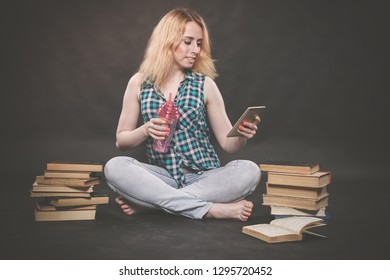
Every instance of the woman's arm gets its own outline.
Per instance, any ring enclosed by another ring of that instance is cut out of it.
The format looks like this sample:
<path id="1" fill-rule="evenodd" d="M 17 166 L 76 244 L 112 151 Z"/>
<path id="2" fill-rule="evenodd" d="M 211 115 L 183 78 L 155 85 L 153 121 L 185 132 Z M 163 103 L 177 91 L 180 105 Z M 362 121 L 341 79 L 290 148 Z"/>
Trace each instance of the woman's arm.
<path id="1" fill-rule="evenodd" d="M 224 102 L 221 94 L 217 86 L 213 80 L 207 77 L 206 77 L 204 89 L 205 97 L 205 101 L 207 109 L 209 121 L 216 138 L 222 149 L 229 153 L 235 153 L 244 146 L 247 140 L 252 138 L 256 133 L 257 128 L 256 124 L 249 123 L 243 124 L 240 128 L 240 132 L 241 136 L 237 137 L 228 137 L 226 136 L 231 129 L 232 125 L 226 113 Z"/>
<path id="2" fill-rule="evenodd" d="M 116 147 L 121 150 L 126 150 L 137 146 L 146 140 L 146 138 L 150 136 L 156 139 L 164 139 L 166 133 L 161 125 L 162 120 L 158 119 L 153 119 L 137 128 L 137 125 L 140 112 L 139 96 L 141 83 L 140 85 L 140 73 L 136 73 L 130 80 L 128 84 L 124 95 L 122 108 L 117 128 L 116 137 Z"/>

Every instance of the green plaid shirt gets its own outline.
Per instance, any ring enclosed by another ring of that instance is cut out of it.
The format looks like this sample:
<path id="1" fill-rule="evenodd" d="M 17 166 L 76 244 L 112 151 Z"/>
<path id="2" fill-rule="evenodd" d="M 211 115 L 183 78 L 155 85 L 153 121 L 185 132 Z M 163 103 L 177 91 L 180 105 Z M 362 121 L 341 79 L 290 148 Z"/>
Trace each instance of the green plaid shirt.
<path id="1" fill-rule="evenodd" d="M 161 166 L 165 168 L 177 182 L 179 188 L 185 186 L 185 177 L 183 173 L 183 167 L 185 166 L 193 170 L 200 175 L 203 171 L 215 168 L 220 167 L 220 161 L 213 147 L 210 142 L 209 129 L 206 120 L 206 110 L 204 104 L 204 96 L 203 92 L 205 76 L 188 71 L 185 79 L 181 82 L 176 96 L 174 101 L 180 113 L 180 117 L 169 149 L 167 153 L 161 153 L 153 151 L 153 138 L 148 137 L 146 141 L 147 155 L 151 164 Z M 162 95 L 157 93 L 151 83 L 144 83 L 141 88 L 140 98 L 141 110 L 144 122 L 148 122 L 152 118 L 157 118 L 157 109 L 167 101 Z"/>

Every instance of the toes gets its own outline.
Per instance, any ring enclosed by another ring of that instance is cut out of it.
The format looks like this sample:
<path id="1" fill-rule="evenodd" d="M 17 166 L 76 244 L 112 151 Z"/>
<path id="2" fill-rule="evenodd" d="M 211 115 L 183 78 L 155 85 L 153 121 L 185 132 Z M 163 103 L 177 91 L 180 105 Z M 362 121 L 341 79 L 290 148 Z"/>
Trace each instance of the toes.
<path id="1" fill-rule="evenodd" d="M 123 209 L 123 213 L 127 215 L 132 215 L 134 212 L 134 210 L 130 208 L 126 208 L 128 209 Z"/>
<path id="2" fill-rule="evenodd" d="M 130 207 L 130 206 L 126 204 L 124 204 L 120 205 L 121 209 L 124 210 L 131 208 Z"/>
<path id="3" fill-rule="evenodd" d="M 253 203 L 251 201 L 247 201 L 244 208 L 243 209 L 242 214 L 241 216 L 243 221 L 247 221 L 251 215 L 253 210 Z"/>
<path id="4" fill-rule="evenodd" d="M 246 203 L 246 207 L 252 209 L 254 207 L 253 202 L 249 201 Z"/>
<path id="5" fill-rule="evenodd" d="M 250 215 L 248 216 L 247 216 L 243 214 L 242 214 L 240 218 L 240 220 L 245 221 L 247 221 Z"/>
<path id="6" fill-rule="evenodd" d="M 244 212 L 243 211 L 242 216 L 249 218 L 251 215 L 251 213 L 249 212 Z"/>
<path id="7" fill-rule="evenodd" d="M 115 202 L 120 205 L 124 204 L 124 202 L 123 197 L 119 196 L 115 198 Z"/>

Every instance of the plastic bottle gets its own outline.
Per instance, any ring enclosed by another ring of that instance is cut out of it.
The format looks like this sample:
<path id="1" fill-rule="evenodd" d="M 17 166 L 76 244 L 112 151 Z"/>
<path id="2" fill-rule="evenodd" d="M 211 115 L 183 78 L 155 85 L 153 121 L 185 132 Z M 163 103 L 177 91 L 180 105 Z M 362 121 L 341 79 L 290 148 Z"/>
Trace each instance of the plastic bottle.
<path id="1" fill-rule="evenodd" d="M 157 114 L 161 119 L 165 120 L 166 124 L 163 126 L 168 126 L 170 130 L 169 129 L 169 133 L 164 140 L 154 140 L 153 149 L 158 152 L 165 153 L 168 151 L 173 135 L 174 134 L 177 122 L 180 116 L 180 114 L 175 104 L 171 99 L 172 95 L 170 92 L 169 96 L 169 100 L 158 109 Z"/>

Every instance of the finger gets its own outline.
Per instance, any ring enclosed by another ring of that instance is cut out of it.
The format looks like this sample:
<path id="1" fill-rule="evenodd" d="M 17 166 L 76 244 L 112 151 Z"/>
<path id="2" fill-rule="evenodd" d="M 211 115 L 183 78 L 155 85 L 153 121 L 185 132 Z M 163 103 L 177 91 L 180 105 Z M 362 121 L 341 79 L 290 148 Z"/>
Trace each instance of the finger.
<path id="1" fill-rule="evenodd" d="M 153 138 L 157 140 L 164 140 L 169 133 L 169 131 L 162 131 L 154 129 L 152 129 L 151 131 L 150 129 L 149 135 Z"/>
<path id="2" fill-rule="evenodd" d="M 253 138 L 253 135 L 251 134 L 249 134 L 239 130 L 237 130 L 238 132 L 241 136 L 242 137 L 249 140 L 249 139 Z"/>
<path id="3" fill-rule="evenodd" d="M 238 128 L 238 132 L 241 136 L 242 137 L 248 140 L 253 138 L 256 133 L 255 131 L 247 132 L 243 131 L 239 129 Z"/>
<path id="4" fill-rule="evenodd" d="M 153 129 L 161 131 L 169 131 L 169 127 L 164 119 L 157 118 L 153 118 L 149 121 L 153 124 Z"/>
<path id="5" fill-rule="evenodd" d="M 245 121 L 243 123 L 244 127 L 245 126 L 252 130 L 257 130 L 258 128 L 256 124 L 257 123 L 252 123 Z"/>
<path id="6" fill-rule="evenodd" d="M 251 135 L 254 135 L 256 133 L 256 129 L 254 128 L 246 127 L 241 125 L 240 127 L 239 125 L 239 130 L 244 133 Z"/>
<path id="7" fill-rule="evenodd" d="M 257 124 L 261 122 L 261 119 L 259 115 L 255 115 L 254 120 L 254 124 Z"/>
<path id="8" fill-rule="evenodd" d="M 154 123 L 156 125 L 166 125 L 167 123 L 164 119 L 158 118 L 152 118 L 150 121 Z"/>
<path id="9" fill-rule="evenodd" d="M 161 122 L 159 122 L 156 124 L 153 122 L 157 120 L 158 119 L 153 119 L 149 121 L 147 125 L 147 131 L 148 135 L 154 139 L 159 140 L 164 140 L 167 134 L 168 135 L 169 133 L 169 127 L 161 126 Z"/>

